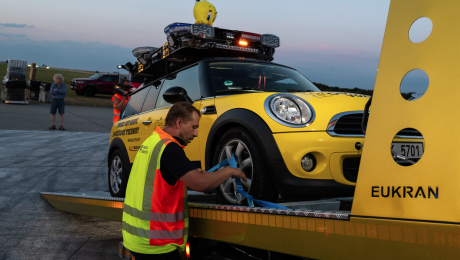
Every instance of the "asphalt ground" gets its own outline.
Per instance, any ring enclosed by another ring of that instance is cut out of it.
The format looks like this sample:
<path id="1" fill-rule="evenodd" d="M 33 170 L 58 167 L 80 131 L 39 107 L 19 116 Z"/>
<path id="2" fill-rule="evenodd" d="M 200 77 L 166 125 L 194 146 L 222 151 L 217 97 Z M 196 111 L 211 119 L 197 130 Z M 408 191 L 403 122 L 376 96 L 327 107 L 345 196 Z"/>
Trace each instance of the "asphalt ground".
<path id="1" fill-rule="evenodd" d="M 51 126 L 50 103 L 40 103 L 32 102 L 27 105 L 19 104 L 6 104 L 0 101 L 0 129 L 15 130 L 47 130 Z M 100 132 L 109 133 L 112 126 L 113 109 L 109 108 L 103 108 L 75 106 L 66 105 L 63 125 L 66 131 L 83 132 Z M 58 127 L 59 125 L 59 117 L 57 113 L 55 122 Z"/>
<path id="2" fill-rule="evenodd" d="M 49 104 L 33 103 L 28 105 L 6 104 L 0 102 L 0 260 L 9 259 L 86 259 L 91 260 L 118 259 L 118 243 L 122 241 L 121 223 L 69 213 L 57 210 L 40 196 L 40 192 L 81 193 L 88 194 L 92 192 L 103 194 L 108 192 L 107 169 L 107 154 L 112 123 L 112 109 L 96 107 L 66 106 L 66 113 L 64 117 L 64 126 L 67 131 L 47 130 L 50 125 Z M 188 199 L 197 202 L 216 202 L 216 196 L 192 192 Z"/>
<path id="3" fill-rule="evenodd" d="M 107 176 L 107 157 L 112 119 L 112 109 L 102 108 L 67 106 L 64 122 L 67 131 L 47 130 L 50 125 L 49 104 L 32 103 L 28 105 L 21 105 L 0 103 L 0 238 L 0 259 L 117 259 L 118 242 L 122 241 L 121 227 L 120 223 L 106 220 L 58 211 L 39 196 L 42 191 L 55 192 L 108 191 Z"/>

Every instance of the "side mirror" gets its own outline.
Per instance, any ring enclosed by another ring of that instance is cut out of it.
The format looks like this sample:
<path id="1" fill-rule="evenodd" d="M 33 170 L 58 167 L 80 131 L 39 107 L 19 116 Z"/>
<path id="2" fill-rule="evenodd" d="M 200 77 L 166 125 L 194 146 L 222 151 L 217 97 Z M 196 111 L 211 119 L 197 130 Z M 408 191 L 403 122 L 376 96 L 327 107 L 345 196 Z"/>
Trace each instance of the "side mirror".
<path id="1" fill-rule="evenodd" d="M 163 97 L 166 102 L 173 104 L 183 101 L 185 101 L 191 104 L 193 104 L 193 102 L 187 94 L 187 91 L 181 87 L 176 86 L 169 89 L 164 92 Z"/>

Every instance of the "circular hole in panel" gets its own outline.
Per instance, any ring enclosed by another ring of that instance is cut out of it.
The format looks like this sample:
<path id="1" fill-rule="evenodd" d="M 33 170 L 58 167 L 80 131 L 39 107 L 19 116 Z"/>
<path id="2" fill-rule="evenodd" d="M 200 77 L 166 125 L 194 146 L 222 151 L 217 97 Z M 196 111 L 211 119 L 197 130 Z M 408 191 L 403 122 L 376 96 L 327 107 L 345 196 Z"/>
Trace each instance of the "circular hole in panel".
<path id="1" fill-rule="evenodd" d="M 409 39 L 414 43 L 418 43 L 422 42 L 427 39 L 430 35 L 432 31 L 433 27 L 432 21 L 428 18 L 427 17 L 423 17 L 418 19 L 411 25 L 411 26 L 409 30 Z"/>
<path id="2" fill-rule="evenodd" d="M 410 166 L 416 164 L 420 160 L 423 155 L 424 151 L 424 140 L 422 134 L 418 130 L 411 128 L 405 128 L 396 134 L 392 141 L 391 148 L 391 155 L 396 163 L 402 166 Z"/>
<path id="3" fill-rule="evenodd" d="M 428 76 L 425 71 L 418 69 L 410 71 L 406 74 L 401 82 L 400 89 L 401 94 L 404 99 L 411 101 L 417 100 L 423 96 L 427 90 L 429 85 L 429 80 Z"/>

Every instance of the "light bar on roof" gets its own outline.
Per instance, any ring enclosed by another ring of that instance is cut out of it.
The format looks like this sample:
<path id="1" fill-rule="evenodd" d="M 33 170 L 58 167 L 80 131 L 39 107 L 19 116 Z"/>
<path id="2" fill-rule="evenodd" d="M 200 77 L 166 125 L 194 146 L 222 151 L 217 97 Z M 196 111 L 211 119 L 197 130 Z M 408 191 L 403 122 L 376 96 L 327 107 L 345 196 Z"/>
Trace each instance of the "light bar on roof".
<path id="1" fill-rule="evenodd" d="M 274 48 L 280 47 L 280 40 L 278 36 L 270 34 L 264 34 L 262 35 L 261 36 L 261 44 L 264 46 Z"/>
<path id="2" fill-rule="evenodd" d="M 165 27 L 164 31 L 167 36 L 171 35 L 172 34 L 177 37 L 178 36 L 192 32 L 191 31 L 191 24 L 179 23 L 174 23 Z"/>
<path id="3" fill-rule="evenodd" d="M 215 48 L 223 49 L 239 51 L 249 52 L 253 53 L 257 53 L 259 52 L 258 49 L 251 48 L 245 47 L 234 46 L 221 44 L 216 44 Z"/>
<path id="4" fill-rule="evenodd" d="M 214 38 L 215 34 L 215 32 L 214 27 L 208 25 L 202 24 L 193 24 L 191 27 L 191 31 L 192 35 L 201 37 L 202 38 L 209 39 Z"/>
<path id="5" fill-rule="evenodd" d="M 260 35 L 258 34 L 243 32 L 242 31 L 241 37 L 248 40 L 253 41 L 260 41 Z"/>
<path id="6" fill-rule="evenodd" d="M 133 56 L 137 58 L 144 54 L 152 52 L 158 48 L 152 47 L 144 46 L 146 47 L 138 47 L 134 49 L 133 50 L 132 52 Z"/>

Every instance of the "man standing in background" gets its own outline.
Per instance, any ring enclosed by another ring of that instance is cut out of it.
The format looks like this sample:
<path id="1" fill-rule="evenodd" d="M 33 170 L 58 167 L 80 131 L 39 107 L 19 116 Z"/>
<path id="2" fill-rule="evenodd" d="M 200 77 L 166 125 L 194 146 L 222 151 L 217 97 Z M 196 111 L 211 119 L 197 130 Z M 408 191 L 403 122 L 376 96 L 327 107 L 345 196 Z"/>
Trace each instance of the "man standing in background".
<path id="1" fill-rule="evenodd" d="M 52 98 L 51 107 L 50 109 L 52 125 L 52 126 L 48 128 L 51 130 L 56 129 L 55 123 L 56 113 L 58 109 L 59 111 L 59 130 L 65 130 L 63 126 L 63 116 L 65 112 L 65 107 L 64 100 L 67 90 L 66 85 L 63 83 L 64 79 L 62 75 L 60 74 L 55 74 L 53 78 L 55 83 L 52 84 L 50 88 L 50 94 Z"/>

